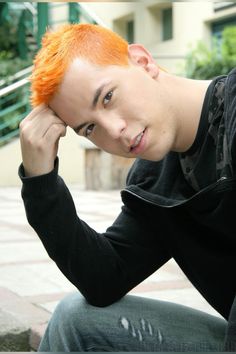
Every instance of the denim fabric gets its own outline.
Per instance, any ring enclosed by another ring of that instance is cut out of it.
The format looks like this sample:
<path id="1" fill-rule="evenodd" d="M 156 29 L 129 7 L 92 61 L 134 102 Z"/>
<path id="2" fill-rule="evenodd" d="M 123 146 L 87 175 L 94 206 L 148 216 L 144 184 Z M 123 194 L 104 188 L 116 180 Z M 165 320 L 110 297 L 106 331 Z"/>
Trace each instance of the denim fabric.
<path id="1" fill-rule="evenodd" d="M 224 339 L 227 323 L 224 319 L 216 317 L 194 309 L 184 306 L 167 302 L 127 295 L 119 301 L 109 306 L 101 308 L 90 305 L 78 292 L 68 296 L 59 303 L 50 321 L 44 336 L 39 347 L 39 351 L 45 352 L 98 351 L 132 351 L 174 351 L 183 352 L 188 351 L 192 352 L 217 351 L 223 351 L 224 347 Z"/>

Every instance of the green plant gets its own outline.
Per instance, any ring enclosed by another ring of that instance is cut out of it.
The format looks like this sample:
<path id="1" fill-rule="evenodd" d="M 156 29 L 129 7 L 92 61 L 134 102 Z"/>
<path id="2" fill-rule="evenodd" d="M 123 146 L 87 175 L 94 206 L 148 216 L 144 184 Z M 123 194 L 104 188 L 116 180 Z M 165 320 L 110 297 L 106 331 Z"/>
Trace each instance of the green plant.
<path id="1" fill-rule="evenodd" d="M 216 40 L 213 40 L 212 50 L 208 49 L 205 44 L 201 41 L 198 42 L 195 48 L 190 51 L 187 56 L 185 68 L 186 73 L 187 77 L 198 79 L 210 79 L 218 75 L 227 74 L 232 68 L 236 66 L 236 26 L 231 26 L 225 28 L 222 34 L 222 39 L 220 43 Z"/>
<path id="2" fill-rule="evenodd" d="M 32 49 L 29 43 L 27 43 L 27 36 L 33 36 L 33 22 L 32 15 L 26 10 L 22 4 L 16 8 L 11 6 L 11 4 L 6 2 L 0 2 L 0 78 L 4 79 L 11 75 L 28 66 L 32 65 L 32 59 L 35 53 L 36 47 Z"/>
<path id="3" fill-rule="evenodd" d="M 34 34 L 32 24 L 32 16 L 20 2 L 18 7 L 13 4 L 0 2 L 0 79 L 2 82 L 1 86 L 6 86 L 15 81 L 10 77 L 24 68 L 32 65 L 32 59 L 35 53 L 36 47 L 32 40 Z M 16 135 L 18 131 L 18 126 L 20 121 L 27 113 L 29 109 L 28 91 L 29 89 L 28 85 L 27 85 L 1 97 L 0 98 L 0 146 L 1 146 L 7 143 L 11 137 Z"/>
<path id="4" fill-rule="evenodd" d="M 33 59 L 29 58 L 26 60 L 22 60 L 18 57 L 14 58 L 11 52 L 0 52 L 0 78 L 6 81 L 6 83 L 9 83 L 9 76 L 31 65 L 32 65 L 32 60 Z"/>
<path id="5" fill-rule="evenodd" d="M 8 134 L 11 134 L 17 131 L 19 124 L 22 118 L 26 115 L 30 108 L 29 101 L 28 96 L 29 98 L 29 89 L 28 85 L 23 87 L 19 88 L 15 91 L 4 96 L 0 98 L 0 146 L 5 144 L 9 141 L 4 139 Z"/>
<path id="6" fill-rule="evenodd" d="M 10 10 L 9 4 L 5 2 L 1 2 L 3 3 L 0 3 L 0 51 L 8 51 L 12 53 L 15 57 L 18 53 L 17 52 L 17 30 L 18 22 L 19 20 L 16 12 Z"/>

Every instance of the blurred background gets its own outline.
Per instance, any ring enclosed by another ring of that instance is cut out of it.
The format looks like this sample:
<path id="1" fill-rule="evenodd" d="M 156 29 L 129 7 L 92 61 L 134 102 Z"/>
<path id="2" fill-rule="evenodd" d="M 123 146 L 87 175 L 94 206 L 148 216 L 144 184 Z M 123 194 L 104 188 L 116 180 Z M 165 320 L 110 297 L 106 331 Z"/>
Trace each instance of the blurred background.
<path id="1" fill-rule="evenodd" d="M 112 29 L 128 40 L 129 44 L 134 42 L 143 44 L 153 55 L 159 65 L 173 73 L 190 77 L 206 79 L 229 72 L 236 62 L 236 2 L 230 2 L 192 1 L 178 2 L 151 0 L 145 0 L 137 2 L 21 2 L 0 2 L 0 165 L 8 167 L 0 171 L 0 186 L 14 186 L 20 184 L 16 171 L 21 160 L 18 133 L 19 123 L 30 110 L 29 98 L 29 84 L 27 78 L 31 74 L 33 57 L 40 47 L 41 38 L 47 28 L 54 28 L 64 23 L 77 23 L 82 22 L 97 23 Z M 132 161 L 106 154 L 95 147 L 89 142 L 69 131 L 67 139 L 62 139 L 59 152 L 60 162 L 60 173 L 68 183 L 76 183 L 88 189 L 98 190 L 117 189 L 124 187 L 126 175 Z"/>

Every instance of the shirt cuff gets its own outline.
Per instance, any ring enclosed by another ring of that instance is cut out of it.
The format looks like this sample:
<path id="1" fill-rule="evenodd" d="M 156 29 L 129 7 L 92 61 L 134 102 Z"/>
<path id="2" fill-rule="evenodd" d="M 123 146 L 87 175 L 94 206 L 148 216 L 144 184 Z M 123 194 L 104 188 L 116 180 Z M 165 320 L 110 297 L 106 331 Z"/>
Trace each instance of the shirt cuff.
<path id="1" fill-rule="evenodd" d="M 37 176 L 29 177 L 25 176 L 25 173 L 23 163 L 19 166 L 18 173 L 18 175 L 21 180 L 23 184 L 23 191 L 35 195 L 51 192 L 56 188 L 58 177 L 59 160 L 57 156 L 54 163 L 54 169 L 50 172 L 49 173 Z"/>

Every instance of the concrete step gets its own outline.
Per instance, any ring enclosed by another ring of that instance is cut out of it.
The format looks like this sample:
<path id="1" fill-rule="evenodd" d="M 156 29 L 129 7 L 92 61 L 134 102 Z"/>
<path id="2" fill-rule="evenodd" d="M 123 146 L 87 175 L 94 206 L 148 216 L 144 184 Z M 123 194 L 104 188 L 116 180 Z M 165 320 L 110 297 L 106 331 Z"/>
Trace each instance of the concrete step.
<path id="1" fill-rule="evenodd" d="M 7 351 L 13 352 L 18 351 L 25 352 L 33 350 L 37 350 L 40 341 L 50 316 L 49 312 L 30 302 L 23 297 L 19 296 L 6 288 L 0 287 L 0 352 Z"/>
<path id="2" fill-rule="evenodd" d="M 25 351 L 30 351 L 30 341 L 29 343 L 30 330 L 28 326 L 24 323 L 20 321 L 15 316 L 8 312 L 0 308 L 0 352 Z"/>

